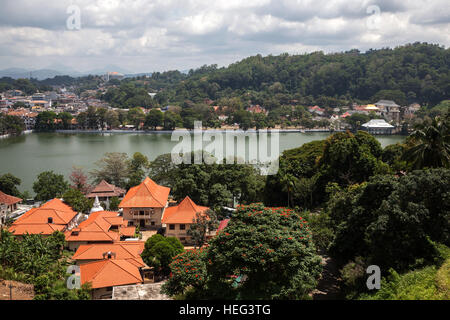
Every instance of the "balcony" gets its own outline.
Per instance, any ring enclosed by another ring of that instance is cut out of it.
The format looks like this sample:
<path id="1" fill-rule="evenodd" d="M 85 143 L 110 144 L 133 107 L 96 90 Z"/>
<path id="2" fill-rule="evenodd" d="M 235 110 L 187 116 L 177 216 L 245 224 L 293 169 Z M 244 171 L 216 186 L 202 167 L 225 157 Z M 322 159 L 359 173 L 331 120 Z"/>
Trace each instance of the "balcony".
<path id="1" fill-rule="evenodd" d="M 134 213 L 133 215 L 132 213 L 132 218 L 135 219 L 139 220 L 140 219 L 150 219 L 151 215 L 150 213 L 146 214 L 144 214 Z"/>

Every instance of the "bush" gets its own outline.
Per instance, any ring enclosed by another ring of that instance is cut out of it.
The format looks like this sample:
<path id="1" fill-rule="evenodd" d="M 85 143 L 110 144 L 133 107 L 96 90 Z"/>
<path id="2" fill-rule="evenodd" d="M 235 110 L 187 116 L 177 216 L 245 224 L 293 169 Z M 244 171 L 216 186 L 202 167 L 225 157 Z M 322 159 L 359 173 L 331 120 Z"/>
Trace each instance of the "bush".
<path id="1" fill-rule="evenodd" d="M 172 237 L 166 238 L 159 234 L 155 234 L 146 241 L 144 250 L 141 256 L 147 265 L 155 268 L 156 273 L 160 273 L 163 275 L 167 275 L 170 271 L 169 266 L 174 256 L 184 251 L 184 247 L 179 241 L 178 239 Z"/>

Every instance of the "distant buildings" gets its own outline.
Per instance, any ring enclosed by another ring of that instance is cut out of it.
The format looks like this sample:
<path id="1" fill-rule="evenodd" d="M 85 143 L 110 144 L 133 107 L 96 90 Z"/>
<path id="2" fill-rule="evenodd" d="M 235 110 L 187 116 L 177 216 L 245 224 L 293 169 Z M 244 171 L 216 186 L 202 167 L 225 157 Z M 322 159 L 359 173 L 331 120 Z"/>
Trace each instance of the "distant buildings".
<path id="1" fill-rule="evenodd" d="M 399 123 L 400 121 L 400 106 L 395 103 L 394 101 L 388 100 L 379 100 L 379 101 L 375 103 L 375 106 L 379 108 L 381 116 L 382 116 L 387 119 L 386 120 L 390 121 L 394 121 L 395 123 Z"/>
<path id="2" fill-rule="evenodd" d="M 395 128 L 395 127 L 386 122 L 384 119 L 373 119 L 368 122 L 363 124 L 362 123 L 362 127 L 368 132 L 372 134 L 391 134 L 393 129 Z"/>

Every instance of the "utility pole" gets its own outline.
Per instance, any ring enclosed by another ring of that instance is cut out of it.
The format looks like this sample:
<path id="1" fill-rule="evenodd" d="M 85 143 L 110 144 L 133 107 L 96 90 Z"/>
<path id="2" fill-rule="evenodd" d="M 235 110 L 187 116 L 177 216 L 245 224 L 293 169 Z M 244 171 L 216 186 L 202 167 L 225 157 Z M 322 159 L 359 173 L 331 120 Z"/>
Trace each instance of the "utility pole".
<path id="1" fill-rule="evenodd" d="M 12 291 L 13 285 L 12 287 L 12 282 L 11 279 L 9 284 L 10 294 L 10 300 L 12 300 Z"/>

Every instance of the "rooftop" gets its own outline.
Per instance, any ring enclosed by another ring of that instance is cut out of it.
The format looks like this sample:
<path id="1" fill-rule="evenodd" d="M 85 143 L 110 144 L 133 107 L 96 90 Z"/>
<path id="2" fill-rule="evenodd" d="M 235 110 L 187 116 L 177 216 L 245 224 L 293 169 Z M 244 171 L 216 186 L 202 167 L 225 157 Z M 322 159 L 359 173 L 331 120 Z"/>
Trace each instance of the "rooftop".
<path id="1" fill-rule="evenodd" d="M 8 205 L 12 205 L 18 203 L 22 201 L 22 199 L 17 197 L 6 194 L 4 192 L 0 191 L 0 203 Z"/>
<path id="2" fill-rule="evenodd" d="M 133 208 L 137 207 L 142 208 L 163 208 L 167 205 L 168 196 L 170 192 L 170 188 L 158 185 L 154 181 L 147 177 L 141 184 L 130 189 L 127 193 L 124 198 L 120 203 L 119 208 Z"/>
<path id="3" fill-rule="evenodd" d="M 162 219 L 162 223 L 167 224 L 187 224 L 192 223 L 195 217 L 197 212 L 203 213 L 210 208 L 196 205 L 188 196 L 176 206 L 166 208 L 163 215 Z"/>

